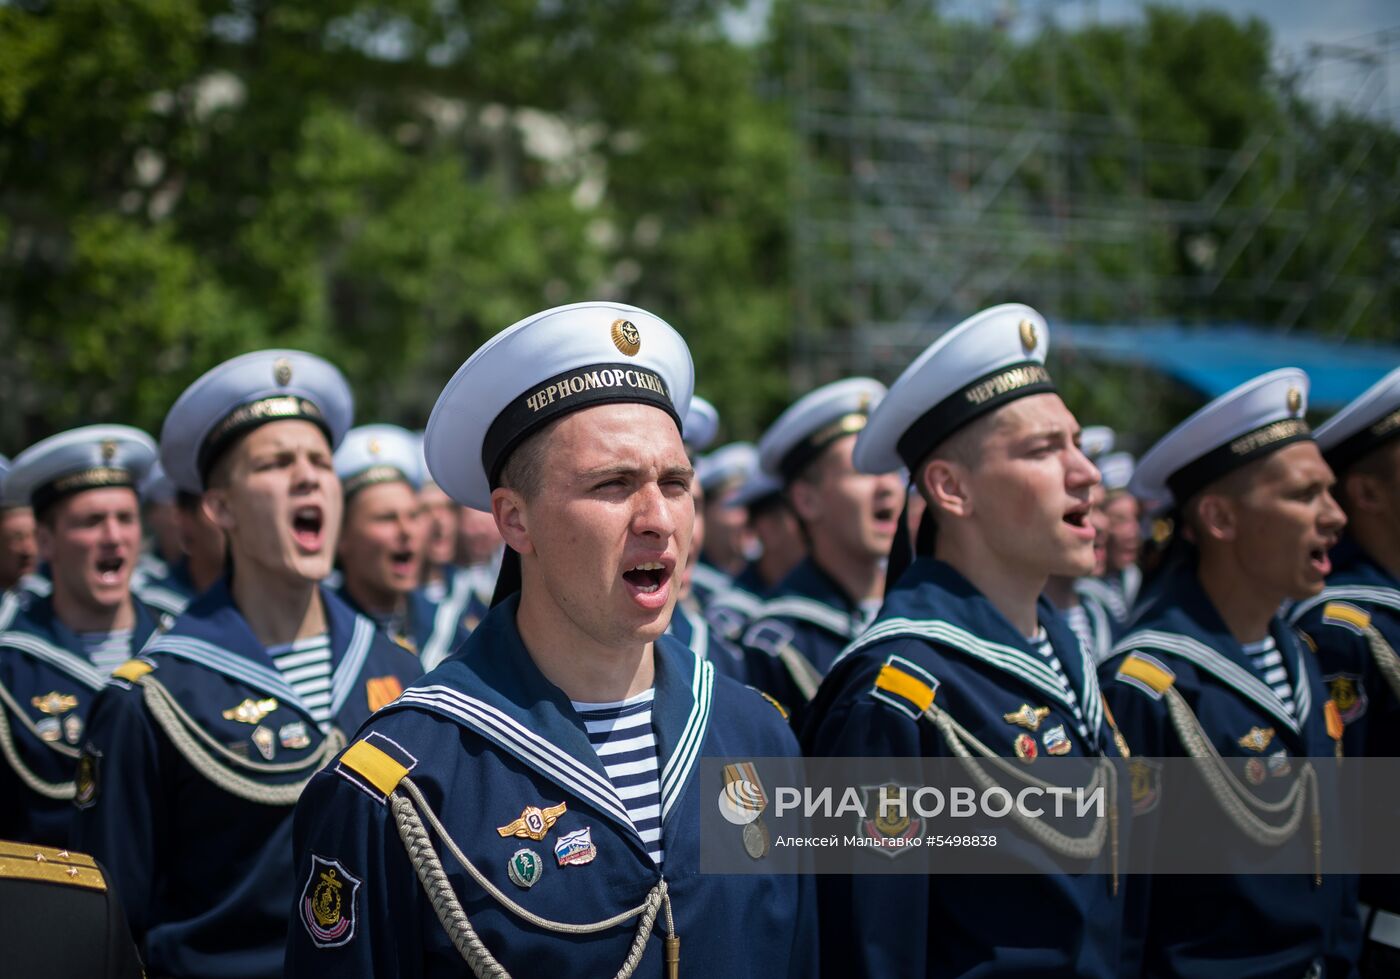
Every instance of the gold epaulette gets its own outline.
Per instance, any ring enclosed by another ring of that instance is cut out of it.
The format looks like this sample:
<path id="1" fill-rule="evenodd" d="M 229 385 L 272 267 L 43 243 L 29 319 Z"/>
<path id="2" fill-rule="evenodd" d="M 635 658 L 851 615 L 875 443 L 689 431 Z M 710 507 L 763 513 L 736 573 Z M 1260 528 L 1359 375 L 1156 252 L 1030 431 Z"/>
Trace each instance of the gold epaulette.
<path id="1" fill-rule="evenodd" d="M 769 694 L 755 687 L 750 687 L 773 707 L 781 716 L 785 721 L 789 719 L 790 713 L 778 700 Z"/>
<path id="2" fill-rule="evenodd" d="M 92 857 L 84 854 L 42 846 L 0 840 L 0 878 L 41 881 L 100 891 L 107 890 L 106 881 Z"/>
<path id="3" fill-rule="evenodd" d="M 1345 602 L 1329 602 L 1323 608 L 1323 622 L 1332 625 L 1348 625 L 1362 631 L 1371 625 L 1371 615 L 1359 607 Z"/>
<path id="4" fill-rule="evenodd" d="M 117 667 L 111 674 L 113 678 L 124 680 L 128 682 L 133 682 L 152 671 L 154 667 L 150 662 L 139 659 L 131 659 Z"/>
<path id="5" fill-rule="evenodd" d="M 903 711 L 916 719 L 931 707 L 935 699 L 939 683 L 931 674 L 911 661 L 892 654 L 882 666 L 874 681 L 871 695 Z"/>
<path id="6" fill-rule="evenodd" d="M 1120 679 L 1128 679 L 1144 685 L 1160 697 L 1175 682 L 1175 674 L 1158 660 L 1138 654 L 1129 654 L 1121 664 L 1116 675 Z"/>
<path id="7" fill-rule="evenodd" d="M 416 765 L 416 760 L 391 740 L 372 732 L 345 750 L 336 766 L 338 773 L 359 786 L 371 796 L 384 802 Z"/>

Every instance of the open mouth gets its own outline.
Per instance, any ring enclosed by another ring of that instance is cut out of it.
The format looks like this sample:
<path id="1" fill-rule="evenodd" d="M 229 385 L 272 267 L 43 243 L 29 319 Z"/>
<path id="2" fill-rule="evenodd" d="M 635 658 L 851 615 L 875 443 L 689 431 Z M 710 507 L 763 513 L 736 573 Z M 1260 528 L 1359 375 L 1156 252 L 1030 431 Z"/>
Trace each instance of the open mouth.
<path id="1" fill-rule="evenodd" d="M 658 608 L 664 604 L 668 596 L 668 585 L 673 573 L 672 565 L 668 562 L 652 561 L 639 563 L 623 572 L 623 577 L 634 600 L 645 608 Z"/>
<path id="2" fill-rule="evenodd" d="M 1324 578 L 1330 575 L 1332 569 L 1329 554 L 1330 548 L 1322 547 L 1309 550 L 1309 567 L 1317 575 Z"/>
<path id="3" fill-rule="evenodd" d="M 323 537 L 324 514 L 319 506 L 308 505 L 297 508 L 292 515 L 292 533 L 297 544 L 305 550 L 315 553 L 321 549 Z"/>
<path id="4" fill-rule="evenodd" d="M 882 507 L 874 510 L 873 515 L 875 522 L 880 525 L 886 525 L 893 526 L 898 516 L 896 509 L 892 507 Z"/>
<path id="5" fill-rule="evenodd" d="M 119 556 L 98 558 L 95 565 L 99 580 L 105 584 L 114 584 L 119 582 L 121 578 L 121 572 L 125 564 L 125 559 Z"/>
<path id="6" fill-rule="evenodd" d="M 1095 537 L 1096 533 L 1089 520 L 1091 508 L 1087 503 L 1067 511 L 1061 519 L 1076 531 L 1076 535 L 1092 541 Z"/>
<path id="7" fill-rule="evenodd" d="M 411 550 L 399 550 L 390 552 L 389 559 L 393 570 L 396 574 L 409 575 L 416 573 L 418 563 L 416 553 Z"/>

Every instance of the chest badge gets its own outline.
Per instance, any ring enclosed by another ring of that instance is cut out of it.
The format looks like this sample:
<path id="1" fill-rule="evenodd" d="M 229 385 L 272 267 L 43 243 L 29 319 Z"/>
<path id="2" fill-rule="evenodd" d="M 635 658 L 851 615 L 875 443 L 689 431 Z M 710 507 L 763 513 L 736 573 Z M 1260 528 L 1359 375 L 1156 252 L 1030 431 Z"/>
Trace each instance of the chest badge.
<path id="1" fill-rule="evenodd" d="M 393 674 L 369 679 L 366 684 L 367 705 L 370 711 L 374 712 L 395 700 L 403 692 L 403 688 L 397 677 Z"/>
<path id="2" fill-rule="evenodd" d="M 584 828 L 562 835 L 553 848 L 559 866 L 583 865 L 592 862 L 597 855 L 597 848 L 591 839 L 591 827 Z"/>
<path id="3" fill-rule="evenodd" d="M 509 860 L 507 870 L 511 881 L 522 888 L 529 889 L 540 879 L 544 868 L 542 859 L 532 850 L 525 847 L 516 851 Z"/>
<path id="4" fill-rule="evenodd" d="M 1051 756 L 1062 756 L 1070 752 L 1072 745 L 1063 725 L 1059 725 L 1046 731 L 1042 738 L 1045 749 Z"/>
<path id="5" fill-rule="evenodd" d="M 1033 732 L 1038 730 L 1041 724 L 1048 716 L 1051 710 L 1047 707 L 1032 708 L 1027 704 L 1023 704 L 1017 710 L 1003 714 L 1003 718 L 1005 722 L 1020 726 Z"/>
<path id="6" fill-rule="evenodd" d="M 524 809 L 520 817 L 505 826 L 498 827 L 497 832 L 502 837 L 518 837 L 541 841 L 558 820 L 566 811 L 566 803 L 561 801 L 558 805 L 542 809 L 536 806 L 529 806 Z"/>
<path id="7" fill-rule="evenodd" d="M 259 724 L 263 718 L 277 709 L 279 705 L 275 698 L 267 698 L 259 700 L 249 698 L 234 707 L 222 711 L 222 715 L 225 719 L 253 725 Z"/>
<path id="8" fill-rule="evenodd" d="M 1017 737 L 1013 743 L 1013 748 L 1017 758 L 1029 764 L 1038 757 L 1039 750 L 1035 739 L 1031 735 L 1023 733 Z"/>
<path id="9" fill-rule="evenodd" d="M 79 702 L 76 696 L 63 694 L 53 691 L 45 695 L 33 697 L 31 701 L 32 706 L 46 715 L 55 715 L 64 713 L 77 707 Z"/>
<path id="10" fill-rule="evenodd" d="M 1250 731 L 1238 739 L 1239 747 L 1258 753 L 1265 751 L 1274 737 L 1276 731 L 1272 728 L 1253 727 Z"/>

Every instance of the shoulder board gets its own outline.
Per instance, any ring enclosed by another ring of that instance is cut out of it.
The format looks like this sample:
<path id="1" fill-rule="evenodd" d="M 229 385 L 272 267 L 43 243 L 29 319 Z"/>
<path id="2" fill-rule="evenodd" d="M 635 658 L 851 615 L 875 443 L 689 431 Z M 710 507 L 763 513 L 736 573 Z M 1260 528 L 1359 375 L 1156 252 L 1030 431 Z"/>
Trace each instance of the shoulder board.
<path id="1" fill-rule="evenodd" d="M 1341 626 L 1359 634 L 1371 625 L 1371 618 L 1370 614 L 1358 606 L 1346 602 L 1332 601 L 1325 605 L 1323 611 L 1323 622 L 1329 625 Z"/>
<path id="2" fill-rule="evenodd" d="M 882 666 L 875 679 L 870 695 L 896 708 L 916 719 L 933 704 L 940 683 L 930 673 L 908 659 L 892 654 Z"/>
<path id="3" fill-rule="evenodd" d="M 0 878 L 39 881 L 100 891 L 107 890 L 106 881 L 92 857 L 85 854 L 34 845 L 0 841 Z"/>
<path id="4" fill-rule="evenodd" d="M 111 674 L 112 678 L 132 682 L 153 671 L 155 666 L 146 660 L 138 659 L 131 659 L 117 667 Z"/>
<path id="5" fill-rule="evenodd" d="M 780 714 L 784 721 L 789 719 L 789 711 L 776 699 L 769 694 L 756 687 L 750 686 L 749 688 L 759 695 L 765 700 Z"/>
<path id="6" fill-rule="evenodd" d="M 383 803 L 407 774 L 417 765 L 417 759 L 391 739 L 377 732 L 373 732 L 351 745 L 342 755 L 336 766 L 337 772 L 376 801 Z"/>
<path id="7" fill-rule="evenodd" d="M 1166 691 L 1175 682 L 1175 673 L 1157 658 L 1141 653 L 1133 653 L 1126 657 L 1116 673 L 1117 679 L 1136 687 L 1155 699 L 1160 699 Z"/>

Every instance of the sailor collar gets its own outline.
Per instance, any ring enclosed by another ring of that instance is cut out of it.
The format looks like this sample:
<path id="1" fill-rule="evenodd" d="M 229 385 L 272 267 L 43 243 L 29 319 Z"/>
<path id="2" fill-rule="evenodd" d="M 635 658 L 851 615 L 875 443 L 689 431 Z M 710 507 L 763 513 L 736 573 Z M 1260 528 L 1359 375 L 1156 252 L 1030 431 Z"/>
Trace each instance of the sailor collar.
<path id="1" fill-rule="evenodd" d="M 1185 660 L 1265 710 L 1295 735 L 1300 735 L 1313 703 L 1303 644 L 1277 614 L 1269 626 L 1294 688 L 1295 718 L 1271 687 L 1258 677 L 1240 643 L 1235 639 L 1197 578 L 1193 562 L 1185 561 L 1161 573 L 1168 578 L 1153 585 L 1160 599 L 1170 595 L 1171 602 L 1159 601 L 1114 648 L 1114 655 L 1135 650 L 1153 650 Z"/>
<path id="2" fill-rule="evenodd" d="M 94 691 L 102 688 L 109 679 L 91 661 L 77 651 L 82 648 L 78 635 L 59 620 L 53 609 L 52 595 L 43 596 L 27 595 L 27 603 L 15 591 L 6 597 L 7 604 L 12 600 L 18 605 L 7 627 L 0 635 L 0 646 L 14 649 L 59 670 Z M 133 597 L 135 620 L 132 631 L 132 651 L 139 649 L 156 630 L 157 624 L 142 602 Z"/>
<path id="3" fill-rule="evenodd" d="M 226 578 L 220 580 L 188 607 L 168 632 L 155 637 L 139 653 L 143 657 L 168 656 L 195 664 L 272 695 L 311 718 L 312 714 L 292 689 L 233 601 Z M 358 685 L 359 677 L 373 644 L 375 626 L 369 618 L 352 610 L 332 589 L 318 584 L 325 612 L 331 648 L 331 690 L 330 717 L 335 718 Z"/>
<path id="4" fill-rule="evenodd" d="M 892 639 L 911 638 L 952 648 L 1034 687 L 1072 712 L 1075 707 L 1052 667 L 1038 651 L 1039 644 L 1023 636 L 977 588 L 949 564 L 928 556 L 915 559 L 889 595 L 877 621 L 841 654 L 841 658 L 872 644 Z M 1047 600 L 1042 597 L 1037 604 L 1038 615 L 1082 712 L 1090 737 L 1098 739 L 1103 716 L 1103 704 L 1091 653 Z"/>
<path id="5" fill-rule="evenodd" d="M 846 640 L 854 639 L 860 630 L 861 611 L 831 575 L 809 556 L 803 559 L 775 588 L 772 597 L 765 601 L 756 618 L 788 617 L 811 623 Z"/>
<path id="6" fill-rule="evenodd" d="M 474 732 L 547 779 L 588 802 L 629 833 L 636 834 L 626 811 L 588 738 L 586 728 L 565 694 L 545 678 L 528 654 L 516 626 L 518 593 L 492 609 L 458 652 L 438 668 L 409 687 L 386 711 L 421 709 L 436 713 Z M 714 667 L 708 660 L 700 659 L 674 637 L 662 636 L 655 644 L 655 691 L 653 720 L 660 766 L 661 814 L 663 826 L 678 803 L 696 765 L 707 732 L 714 686 Z"/>

